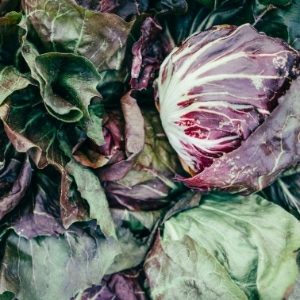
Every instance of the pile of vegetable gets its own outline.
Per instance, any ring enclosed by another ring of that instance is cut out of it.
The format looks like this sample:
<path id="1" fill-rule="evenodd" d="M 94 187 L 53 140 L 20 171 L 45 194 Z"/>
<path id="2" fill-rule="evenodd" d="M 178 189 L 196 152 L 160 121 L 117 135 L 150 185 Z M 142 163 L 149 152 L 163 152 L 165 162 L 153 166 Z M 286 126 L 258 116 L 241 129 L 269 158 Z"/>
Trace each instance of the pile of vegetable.
<path id="1" fill-rule="evenodd" d="M 0 6 L 0 300 L 113 300 L 182 300 L 300 299 L 300 292 L 300 142 L 300 0 L 294 0 L 171 0 L 101 0 L 1 0 Z"/>

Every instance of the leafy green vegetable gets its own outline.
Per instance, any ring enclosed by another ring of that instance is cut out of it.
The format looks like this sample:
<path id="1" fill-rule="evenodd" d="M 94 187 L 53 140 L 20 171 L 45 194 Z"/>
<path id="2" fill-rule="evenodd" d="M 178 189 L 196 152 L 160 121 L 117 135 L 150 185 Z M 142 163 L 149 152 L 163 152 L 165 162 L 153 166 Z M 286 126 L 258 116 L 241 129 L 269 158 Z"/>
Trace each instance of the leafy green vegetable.
<path id="1" fill-rule="evenodd" d="M 245 197 L 224 194 L 202 194 L 183 187 L 176 178 L 186 175 L 164 132 L 155 106 L 157 102 L 157 73 L 167 55 L 190 35 L 216 25 L 241 25 L 248 23 L 271 37 L 280 37 L 299 51 L 299 0 L 153 0 L 1 0 L 0 5 L 0 300 L 105 299 L 131 300 L 162 299 L 286 299 L 294 281 L 297 285 L 290 299 L 298 300 L 299 288 L 295 258 L 299 246 L 300 230 L 298 221 L 271 201 L 280 205 L 298 217 L 298 172 L 295 167 L 299 162 L 299 80 L 279 101 L 279 105 L 266 120 L 256 119 L 259 126 L 240 148 L 219 158 L 220 169 L 208 168 L 201 176 L 202 183 L 231 191 L 254 191 L 276 181 L 261 193 L 270 203 L 256 195 Z M 274 108 L 270 96 L 273 89 L 264 92 L 267 107 Z M 168 101 L 175 101 L 176 92 L 169 90 Z M 249 113 L 247 106 L 241 115 L 254 116 L 255 108 Z M 256 42 L 246 38 L 250 51 Z M 248 70 L 260 64 L 240 65 Z M 284 93 L 285 88 L 276 91 L 275 98 Z M 212 67 L 207 55 L 203 65 Z M 239 84 L 239 91 L 245 92 L 245 84 Z M 170 104 L 165 112 L 168 116 L 172 111 Z M 215 47 L 214 52 L 218 58 L 221 54 Z M 189 59 L 191 66 L 198 67 L 193 60 Z M 242 121 L 238 130 L 245 129 Z M 275 181 L 282 172 L 286 175 Z M 237 44 L 242 40 L 236 39 L 233 44 Z M 142 269 L 143 263 L 148 281 Z M 229 67 L 227 75 L 234 70 Z"/>
<path id="2" fill-rule="evenodd" d="M 77 232 L 67 231 L 58 238 L 42 236 L 28 240 L 11 231 L 8 236 L 5 242 L 5 251 L 0 271 L 1 276 L 0 283 L 0 293 L 7 291 L 13 292 L 17 298 L 24 299 L 40 300 L 42 298 L 46 300 L 61 298 L 62 299 L 68 299 L 75 295 L 79 290 L 88 287 L 91 282 L 100 284 L 102 278 L 112 263 L 115 257 L 119 252 L 119 248 L 117 242 L 112 238 L 106 239 L 97 231 L 91 229 L 81 230 Z"/>
<path id="3" fill-rule="evenodd" d="M 83 56 L 90 60 L 95 66 L 98 72 L 108 69 L 121 70 L 127 43 L 133 22 L 126 22 L 116 15 L 112 14 L 98 13 L 92 11 L 86 10 L 82 7 L 77 5 L 71 0 L 43 0 L 39 1 L 35 0 L 23 0 L 22 3 L 24 12 L 30 24 L 48 52 L 53 52 L 72 53 Z"/>
<path id="4" fill-rule="evenodd" d="M 165 222 L 162 238 L 158 235 L 154 246 L 148 255 L 144 267 L 150 286 L 153 299 L 179 299 L 183 298 L 192 299 L 272 299 L 283 299 L 296 278 L 298 271 L 295 255 L 300 246 L 300 224 L 295 218 L 278 206 L 256 195 L 246 197 L 223 194 L 210 194 L 202 198 L 200 206 L 181 213 Z"/>

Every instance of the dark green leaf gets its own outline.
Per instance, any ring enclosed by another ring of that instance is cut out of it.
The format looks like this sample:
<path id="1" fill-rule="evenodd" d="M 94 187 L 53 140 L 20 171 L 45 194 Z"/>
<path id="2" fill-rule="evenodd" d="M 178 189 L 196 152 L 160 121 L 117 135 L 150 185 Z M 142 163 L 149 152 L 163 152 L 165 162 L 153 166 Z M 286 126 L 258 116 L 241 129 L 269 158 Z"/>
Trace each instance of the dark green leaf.
<path id="1" fill-rule="evenodd" d="M 108 69 L 113 69 L 120 70 L 123 63 L 127 40 L 133 24 L 126 22 L 116 15 L 103 13 L 97 13 L 92 11 L 86 10 L 82 7 L 77 5 L 71 0 L 43 0 L 39 1 L 31 0 L 23 0 L 23 8 L 28 19 L 31 24 L 46 48 L 50 52 L 57 52 L 72 53 L 84 56 L 91 61 L 99 72 Z"/>
<path id="2" fill-rule="evenodd" d="M 270 36 L 282 38 L 290 44 L 297 50 L 300 50 L 300 13 L 299 15 L 300 7 L 300 0 L 293 0 L 291 1 L 267 1 L 274 6 L 265 9 L 265 10 L 256 22 L 255 27 L 260 31 L 264 32 Z"/>
<path id="3" fill-rule="evenodd" d="M 100 76 L 94 67 L 92 63 L 83 57 L 71 54 L 52 53 L 41 55 L 36 58 L 36 68 L 42 80 L 41 89 L 43 100 L 49 113 L 59 119 L 65 122 L 75 122 L 81 120 L 81 124 L 87 135 L 98 145 L 104 144 L 101 127 L 102 120 L 94 113 L 91 117 L 88 107 L 93 97 L 102 97 L 97 90 L 97 85 L 100 79 Z"/>
<path id="4" fill-rule="evenodd" d="M 59 238 L 49 237 L 37 237 L 29 240 L 19 236 L 13 232 L 10 233 L 6 241 L 5 252 L 0 271 L 0 293 L 7 291 L 13 292 L 17 298 L 25 300 L 38 300 L 69 299 L 81 290 L 86 288 L 92 284 L 100 284 L 102 278 L 113 262 L 115 257 L 120 252 L 117 243 L 113 238 L 106 239 L 96 230 L 84 231 L 80 230 L 80 235 L 71 231 L 63 233 Z"/>

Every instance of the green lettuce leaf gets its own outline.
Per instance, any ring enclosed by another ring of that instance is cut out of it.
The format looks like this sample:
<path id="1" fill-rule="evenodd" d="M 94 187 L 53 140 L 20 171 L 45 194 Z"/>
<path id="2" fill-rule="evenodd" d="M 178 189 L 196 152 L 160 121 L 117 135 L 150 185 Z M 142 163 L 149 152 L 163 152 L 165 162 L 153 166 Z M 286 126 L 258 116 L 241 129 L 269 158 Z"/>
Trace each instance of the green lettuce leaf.
<path id="1" fill-rule="evenodd" d="M 39 38 L 42 42 L 47 52 L 55 52 L 72 53 L 86 57 L 95 65 L 96 69 L 100 72 L 107 69 L 113 69 L 120 70 L 123 62 L 128 38 L 134 22 L 126 22 L 115 14 L 98 13 L 87 10 L 70 0 L 43 0 L 39 1 L 33 0 L 22 0 L 23 9 L 28 20 Z"/>
<path id="2" fill-rule="evenodd" d="M 46 107 L 49 113 L 64 122 L 77 122 L 81 120 L 81 125 L 88 136 L 98 145 L 102 145 L 104 141 L 102 134 L 101 119 L 96 114 L 90 115 L 88 108 L 92 98 L 96 97 L 100 98 L 101 96 L 97 90 L 97 85 L 100 80 L 100 76 L 94 67 L 92 63 L 83 57 L 71 54 L 55 53 L 48 53 L 36 57 L 35 66 L 42 80 L 41 87 L 41 93 Z"/>
<path id="3" fill-rule="evenodd" d="M 296 260 L 296 252 L 300 246 L 300 224 L 294 217 L 278 206 L 256 195 L 246 197 L 223 194 L 210 194 L 203 197 L 200 206 L 181 213 L 165 222 L 163 237 L 158 236 L 155 244 L 145 262 L 145 271 L 149 280 L 153 299 L 238 299 L 283 299 L 289 291 L 289 287 L 293 284 L 297 276 L 298 270 Z"/>
<path id="4" fill-rule="evenodd" d="M 68 231 L 61 235 L 57 238 L 45 236 L 36 237 L 28 240 L 11 231 L 5 241 L 5 251 L 0 270 L 0 293 L 7 291 L 13 292 L 18 299 L 29 300 L 36 300 L 69 299 L 74 296 L 81 290 L 86 288 L 92 284 L 100 284 L 101 280 L 119 252 L 119 248 L 117 242 L 112 238 L 105 239 L 103 235 L 97 230 L 79 228 L 76 232 Z"/>
<path id="5" fill-rule="evenodd" d="M 5 104 L 6 110 L 0 113 L 6 134 L 18 152 L 27 152 L 32 160 L 40 170 L 50 165 L 57 169 L 60 174 L 59 194 L 61 219 L 65 228 L 67 228 L 73 223 L 79 221 L 84 221 L 95 218 L 100 226 L 104 234 L 108 236 L 115 236 L 114 227 L 108 207 L 107 201 L 99 180 L 90 170 L 72 161 L 71 151 L 69 148 L 68 139 L 63 126 L 60 121 L 48 114 L 42 100 L 36 87 L 31 85 L 26 88 L 16 92 L 11 95 L 9 103 Z M 63 137 L 64 143 L 61 142 Z"/>

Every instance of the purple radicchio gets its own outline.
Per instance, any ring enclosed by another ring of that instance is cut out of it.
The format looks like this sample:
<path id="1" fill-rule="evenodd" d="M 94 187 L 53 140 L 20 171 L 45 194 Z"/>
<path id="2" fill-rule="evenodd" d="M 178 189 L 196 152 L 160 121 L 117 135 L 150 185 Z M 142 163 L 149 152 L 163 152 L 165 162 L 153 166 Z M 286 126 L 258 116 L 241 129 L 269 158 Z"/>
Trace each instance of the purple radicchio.
<path id="1" fill-rule="evenodd" d="M 292 137 L 299 131 L 300 122 L 295 119 L 287 126 L 286 120 L 296 114 L 299 107 L 294 105 L 296 90 L 291 88 L 288 95 L 284 95 L 290 87 L 292 80 L 298 76 L 300 59 L 299 53 L 282 40 L 268 37 L 264 34 L 258 33 L 249 23 L 239 27 L 226 25 L 213 27 L 190 37 L 179 47 L 174 48 L 162 65 L 158 81 L 159 107 L 162 124 L 171 144 L 178 153 L 185 168 L 193 177 L 189 178 L 178 178 L 191 188 L 202 190 L 222 189 L 234 192 L 250 192 L 261 189 L 271 183 L 283 170 L 296 164 L 300 159 L 297 145 L 300 141 L 294 141 Z M 285 138 L 284 130 L 288 128 L 288 132 L 293 132 L 289 140 Z M 282 152 L 291 158 L 283 159 Z M 285 147 L 284 143 L 292 143 L 293 145 Z M 264 160 L 258 158 L 266 156 Z"/>

